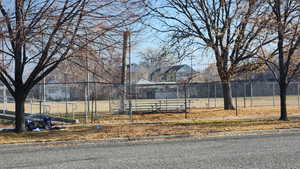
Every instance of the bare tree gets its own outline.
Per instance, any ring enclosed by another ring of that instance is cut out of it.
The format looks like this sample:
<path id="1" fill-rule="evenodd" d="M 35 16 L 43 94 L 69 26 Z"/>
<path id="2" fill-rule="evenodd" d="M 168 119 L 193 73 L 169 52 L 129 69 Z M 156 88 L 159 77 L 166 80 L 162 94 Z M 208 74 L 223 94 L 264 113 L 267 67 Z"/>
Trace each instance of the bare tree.
<path id="1" fill-rule="evenodd" d="M 212 63 L 208 65 L 206 69 L 205 69 L 201 72 L 201 76 L 199 76 L 200 79 L 199 80 L 207 82 L 211 82 L 220 81 L 220 79 L 218 75 L 218 71 L 216 65 L 213 63 Z"/>
<path id="2" fill-rule="evenodd" d="M 122 63 L 120 50 L 118 48 L 117 44 L 114 46 L 112 46 L 105 49 L 97 49 L 90 47 L 86 50 L 82 50 L 77 52 L 73 57 L 69 58 L 59 65 L 57 70 L 54 73 L 54 75 L 59 76 L 59 72 L 64 72 L 68 69 L 68 74 L 69 82 L 77 82 L 82 81 L 80 82 L 86 81 L 86 72 L 88 72 L 94 76 L 94 80 L 98 82 L 107 83 L 120 83 L 120 79 L 121 65 Z M 86 62 L 88 62 L 88 68 L 86 63 Z M 82 59 L 86 56 L 85 60 Z"/>
<path id="3" fill-rule="evenodd" d="M 289 84 L 295 77 L 299 73 L 300 63 L 300 54 L 299 50 L 300 44 L 300 4 L 298 0 L 267 0 L 267 5 L 271 6 L 271 25 L 268 30 L 273 33 L 276 38 L 275 44 L 267 46 L 266 48 L 263 48 L 262 52 L 267 65 L 272 72 L 279 85 L 280 89 L 280 99 L 281 113 L 280 120 L 287 120 L 286 95 L 287 89 Z"/>
<path id="4" fill-rule="evenodd" d="M 148 48 L 140 52 L 139 54 L 141 57 L 141 64 L 149 68 L 154 69 L 172 65 L 176 63 L 176 56 L 172 54 L 174 53 L 172 51 L 165 47 L 161 48 Z"/>
<path id="5" fill-rule="evenodd" d="M 5 60 L 1 67 L 0 75 L 0 79 L 5 85 L 15 100 L 15 104 L 16 118 L 15 122 L 17 132 L 22 132 L 25 130 L 24 115 L 24 106 L 26 98 L 31 89 L 41 80 L 56 68 L 63 61 L 71 57 L 81 49 L 86 48 L 87 44 L 94 43 L 105 43 L 106 40 L 113 38 L 118 31 L 138 20 L 139 16 L 132 12 L 132 8 L 138 9 L 137 11 L 141 10 L 137 0 L 133 1 L 125 1 L 107 0 L 103 1 L 93 0 L 42 0 L 38 1 L 32 0 L 0 0 L 0 14 L 1 29 L 0 37 L 5 47 L 0 51 L 5 58 Z"/>
<path id="6" fill-rule="evenodd" d="M 269 43 L 269 41 L 264 34 L 263 29 L 268 23 L 265 14 L 267 10 L 262 0 L 167 0 L 160 4 L 155 4 L 155 7 L 150 7 L 153 12 L 153 17 L 157 19 L 161 26 L 160 28 L 150 25 L 160 31 L 170 33 L 171 41 L 174 43 L 186 44 L 188 46 L 196 48 L 204 48 L 209 49 L 216 62 L 218 73 L 222 82 L 224 102 L 224 109 L 234 109 L 232 98 L 230 81 L 237 73 L 251 71 L 262 65 L 256 57 L 260 46 Z"/>

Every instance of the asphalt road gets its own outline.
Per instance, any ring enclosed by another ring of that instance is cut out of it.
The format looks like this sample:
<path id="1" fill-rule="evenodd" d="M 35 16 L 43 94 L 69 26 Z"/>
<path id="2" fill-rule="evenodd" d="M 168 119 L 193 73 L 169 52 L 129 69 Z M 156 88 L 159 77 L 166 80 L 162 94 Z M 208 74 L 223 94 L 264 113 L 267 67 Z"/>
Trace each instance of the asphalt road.
<path id="1" fill-rule="evenodd" d="M 59 169 L 70 168 L 74 169 L 81 168 L 85 169 L 92 168 L 160 168 L 168 168 L 172 169 L 179 168 L 216 168 L 231 169 L 240 168 L 275 169 L 300 168 L 300 134 L 284 134 L 268 136 L 223 137 L 203 139 L 187 139 L 171 141 L 163 141 L 136 143 L 102 144 L 88 144 L 44 145 L 0 145 L 0 168 L 28 168 L 51 169 L 55 168 Z"/>

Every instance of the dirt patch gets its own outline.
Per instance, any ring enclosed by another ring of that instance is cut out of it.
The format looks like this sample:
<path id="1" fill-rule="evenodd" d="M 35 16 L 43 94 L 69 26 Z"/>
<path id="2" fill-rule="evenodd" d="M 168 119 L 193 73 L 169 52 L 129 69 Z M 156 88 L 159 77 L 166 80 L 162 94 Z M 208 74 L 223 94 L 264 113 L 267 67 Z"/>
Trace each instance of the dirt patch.
<path id="1" fill-rule="evenodd" d="M 13 128 L 13 125 L 10 124 L 5 122 L 0 122 L 0 128 Z"/>

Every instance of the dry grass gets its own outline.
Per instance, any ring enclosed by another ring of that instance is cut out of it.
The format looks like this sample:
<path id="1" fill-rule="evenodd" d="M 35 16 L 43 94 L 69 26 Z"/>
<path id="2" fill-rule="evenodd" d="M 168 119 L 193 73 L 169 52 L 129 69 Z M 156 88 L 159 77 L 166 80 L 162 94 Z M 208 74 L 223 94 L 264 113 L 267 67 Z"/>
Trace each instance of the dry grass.
<path id="1" fill-rule="evenodd" d="M 119 115 L 103 117 L 96 123 L 103 126 L 102 131 L 95 128 L 96 124 L 84 125 L 68 125 L 66 130 L 56 131 L 28 132 L 21 134 L 16 134 L 12 132 L 0 132 L 0 144 L 7 143 L 41 142 L 48 141 L 84 140 L 109 138 L 130 137 L 153 136 L 164 135 L 187 134 L 195 134 L 212 132 L 231 131 L 260 130 L 282 128 L 293 128 L 300 127 L 300 122 L 295 120 L 288 121 L 266 120 L 205 120 L 205 119 L 233 117 L 235 116 L 235 110 L 226 111 L 222 109 L 193 109 L 191 113 L 188 113 L 188 119 L 185 119 L 185 113 L 144 114 L 134 115 L 132 121 L 129 120 L 127 115 Z M 254 108 L 238 109 L 238 117 L 253 116 L 279 116 L 279 107 L 273 108 L 265 107 L 263 108 Z M 300 111 L 296 108 L 289 108 L 289 115 L 300 115 Z M 6 125 L 0 124 L 0 128 L 7 128 L 13 126 Z M 127 120 L 119 120 L 121 119 L 127 119 Z"/>
<path id="2" fill-rule="evenodd" d="M 235 120 L 213 121 L 182 120 L 184 121 L 178 121 L 150 123 L 139 124 L 135 123 L 129 124 L 110 124 L 103 125 L 103 129 L 96 129 L 95 125 L 85 126 L 68 126 L 66 130 L 58 131 L 27 132 L 22 134 L 16 134 L 12 132 L 0 132 L 0 144 L 13 143 L 43 142 L 54 141 L 83 140 L 88 140 L 108 138 L 127 138 L 147 136 L 172 135 L 183 134 L 195 134 L 215 132 L 230 131 L 264 130 L 268 129 L 289 128 L 296 128 L 300 127 L 299 121 L 287 121 L 265 120 Z"/>
<path id="3" fill-rule="evenodd" d="M 207 119 L 218 118 L 216 119 L 225 118 L 236 117 L 236 111 L 234 110 L 224 110 L 220 108 L 218 109 L 194 109 L 189 113 L 187 113 L 187 119 Z M 152 114 L 137 114 L 133 115 L 133 122 L 138 122 L 159 121 L 182 120 L 186 119 L 185 118 L 185 113 L 154 113 Z M 280 117 L 279 107 L 265 107 L 261 108 L 248 108 L 238 109 L 238 117 L 253 116 L 276 116 Z M 103 115 L 99 122 L 104 123 L 110 123 L 108 122 L 115 123 L 114 120 L 124 119 L 128 119 L 128 115 L 117 115 L 111 116 L 112 115 L 104 117 Z M 288 115 L 300 115 L 300 110 L 297 108 L 289 108 L 288 111 Z"/>
<path id="4" fill-rule="evenodd" d="M 278 116 L 279 118 L 280 112 L 280 107 L 257 107 L 255 108 L 238 108 L 237 112 L 238 114 L 238 116 Z M 191 114 L 191 118 L 192 117 L 198 118 L 196 117 L 202 118 L 221 117 L 236 116 L 236 110 L 226 110 L 226 111 L 220 108 L 221 109 L 193 109 Z M 299 109 L 295 107 L 289 107 L 288 110 L 288 114 L 291 115 L 300 115 L 300 109 Z M 197 115 L 200 114 L 202 115 Z"/>
<path id="5" fill-rule="evenodd" d="M 280 113 L 280 107 L 260 107 L 258 108 L 246 108 L 238 109 L 238 117 L 235 110 L 223 110 L 222 108 L 214 109 L 194 109 L 189 113 L 187 113 L 187 119 L 194 120 L 202 120 L 209 119 L 211 120 L 215 118 L 217 119 L 230 118 L 236 118 L 248 116 L 256 116 L 260 117 L 271 116 L 278 117 L 279 119 Z M 155 122 L 162 121 L 174 121 L 185 120 L 185 113 L 165 113 L 133 114 L 133 121 L 129 120 L 129 115 L 112 115 L 108 113 L 102 113 L 97 115 L 96 123 L 107 124 L 126 124 L 134 122 L 135 123 Z M 300 109 L 291 106 L 288 110 L 288 115 L 296 115 L 300 116 Z M 82 115 L 81 121 L 83 124 L 85 117 L 84 119 Z M 10 126 L 8 126 L 0 126 L 0 128 L 6 128 Z M 88 119 L 90 120 L 90 115 Z M 1 125 L 1 121 L 0 124 Z"/>
<path id="6" fill-rule="evenodd" d="M 70 113 L 74 112 L 75 113 L 80 113 L 85 112 L 86 107 L 85 105 L 85 101 L 68 101 L 68 105 L 63 101 L 49 101 L 45 103 L 45 109 L 50 113 L 66 113 L 66 109 Z M 251 97 L 253 98 L 248 97 L 246 98 L 240 97 L 237 99 L 238 107 L 240 108 L 245 106 L 254 108 L 260 106 L 258 107 L 270 106 L 268 107 L 276 106 L 280 106 L 280 100 L 278 96 L 273 97 L 271 96 L 266 96 L 264 97 Z M 191 98 L 192 102 L 191 106 L 193 109 L 206 108 L 223 108 L 223 98 Z M 120 100 L 110 100 L 112 101 L 105 100 L 97 101 L 97 112 L 110 112 L 110 108 L 113 104 L 117 104 Z M 32 104 L 28 102 L 25 105 L 25 111 L 27 112 L 38 113 L 40 110 L 40 102 L 32 102 Z M 298 106 L 298 96 L 287 96 L 287 103 L 288 107 Z M 161 100 L 166 100 L 164 99 L 140 99 L 136 100 L 132 100 L 133 106 L 137 102 L 151 102 Z M 0 104 L 1 109 L 6 106 L 7 110 L 14 111 L 15 107 L 14 103 L 8 103 L 4 106 L 2 102 Z M 92 109 L 92 105 L 90 103 L 90 109 Z M 184 99 L 177 99 L 182 101 Z M 176 99 L 169 99 L 172 100 L 178 100 Z M 233 98 L 233 99 L 235 103 L 235 98 Z"/>

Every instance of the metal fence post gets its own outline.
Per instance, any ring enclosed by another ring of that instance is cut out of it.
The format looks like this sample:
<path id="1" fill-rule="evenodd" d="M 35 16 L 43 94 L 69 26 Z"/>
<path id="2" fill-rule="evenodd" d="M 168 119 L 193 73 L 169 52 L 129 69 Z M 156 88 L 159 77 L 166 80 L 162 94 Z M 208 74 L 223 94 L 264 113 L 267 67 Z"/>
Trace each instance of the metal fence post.
<path id="1" fill-rule="evenodd" d="M 275 107 L 275 85 L 273 81 L 272 83 L 272 87 L 273 101 L 273 107 Z"/>
<path id="2" fill-rule="evenodd" d="M 250 81 L 250 107 L 253 107 L 253 88 L 252 81 Z"/>
<path id="3" fill-rule="evenodd" d="M 236 110 L 235 108 L 236 112 L 236 116 L 238 116 L 238 93 L 236 90 L 235 95 L 236 96 L 235 98 Z M 237 89 L 237 82 L 235 84 Z"/>
<path id="4" fill-rule="evenodd" d="M 46 110 L 46 105 L 45 107 L 46 103 L 46 96 L 47 92 L 46 89 L 45 78 L 43 78 L 43 102 L 42 109 L 43 113 L 44 113 L 48 112 Z"/>
<path id="5" fill-rule="evenodd" d="M 91 115 L 91 123 L 95 122 L 94 121 L 94 97 L 92 94 L 91 99 L 91 112 L 90 110 L 91 114 L 90 117 Z"/>
<path id="6" fill-rule="evenodd" d="M 244 108 L 246 108 L 246 82 L 244 80 L 243 84 L 244 88 Z"/>
<path id="7" fill-rule="evenodd" d="M 216 94 L 217 96 L 217 90 L 216 92 L 217 86 L 216 88 L 217 83 L 215 81 L 214 86 L 214 91 L 215 105 L 215 109 L 217 106 L 217 101 L 216 96 L 217 98 Z"/>
<path id="8" fill-rule="evenodd" d="M 137 104 L 138 90 L 138 85 L 135 85 L 135 103 L 134 101 L 135 105 L 134 104 L 135 109 L 134 110 L 138 109 L 137 108 Z M 160 106 L 160 108 L 161 108 L 161 107 Z"/>
<path id="9" fill-rule="evenodd" d="M 72 106 L 72 119 L 75 119 L 75 117 L 73 105 Z"/>
<path id="10" fill-rule="evenodd" d="M 4 84 L 3 87 L 3 114 L 5 114 L 7 110 L 7 101 L 6 88 Z"/>
<path id="11" fill-rule="evenodd" d="M 178 100 L 179 97 L 179 85 L 177 85 L 176 92 L 176 96 Z"/>
<path id="12" fill-rule="evenodd" d="M 207 84 L 207 88 L 208 94 L 207 92 L 208 96 L 207 94 L 208 100 L 207 108 L 210 108 L 210 87 L 208 82 Z"/>
<path id="13" fill-rule="evenodd" d="M 184 100 L 184 105 L 185 105 L 185 119 L 187 119 L 187 97 L 185 93 L 185 100 Z M 185 92 L 186 93 L 186 92 Z"/>
<path id="14" fill-rule="evenodd" d="M 94 111 L 95 115 L 93 116 L 97 117 L 98 115 L 98 109 L 97 105 L 99 104 L 97 104 L 98 100 L 97 98 L 98 92 L 97 94 L 98 84 L 96 85 L 95 81 L 94 83 L 94 91 L 95 89 L 94 93 L 94 97 L 95 101 L 94 105 L 95 107 Z M 100 107 L 99 112 L 101 108 L 102 107 Z"/>
<path id="15" fill-rule="evenodd" d="M 67 83 L 65 83 L 65 109 L 67 115 L 68 113 L 68 105 L 67 92 Z"/>
<path id="16" fill-rule="evenodd" d="M 88 102 L 87 89 L 87 85 L 85 81 L 85 91 L 84 89 L 85 95 L 85 123 L 89 122 L 88 121 L 88 108 L 89 110 L 88 105 L 89 107 Z"/>
<path id="17" fill-rule="evenodd" d="M 166 103 L 165 108 L 166 106 L 166 112 L 168 112 L 168 107 L 167 109 L 168 105 L 168 101 L 167 98 L 168 100 L 167 96 L 165 101 Z M 186 87 L 185 89 L 185 96 L 186 94 Z"/>
<path id="18" fill-rule="evenodd" d="M 236 111 L 236 116 L 238 116 L 238 104 L 237 93 L 235 98 L 236 110 L 235 108 Z"/>
<path id="19" fill-rule="evenodd" d="M 39 112 L 41 115 L 42 111 L 42 100 L 40 100 L 39 103 Z"/>
<path id="20" fill-rule="evenodd" d="M 32 98 L 30 101 L 30 113 L 33 114 L 33 109 L 32 105 L 33 103 Z"/>
<path id="21" fill-rule="evenodd" d="M 111 104 L 112 100 L 112 85 L 110 85 L 109 92 L 109 97 L 108 95 L 109 99 L 108 97 L 109 101 L 109 111 L 112 115 L 113 112 L 112 107 L 112 102 Z"/>
<path id="22" fill-rule="evenodd" d="M 300 88 L 299 83 L 298 81 L 297 85 L 297 89 L 298 103 L 298 110 L 300 107 L 300 98 L 299 93 L 300 91 L 299 86 Z"/>

